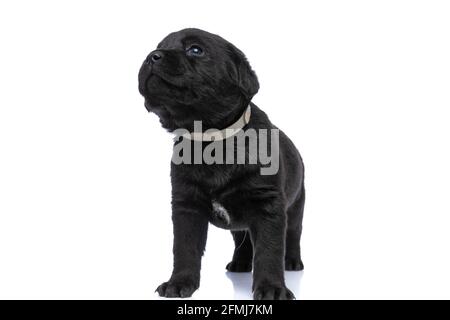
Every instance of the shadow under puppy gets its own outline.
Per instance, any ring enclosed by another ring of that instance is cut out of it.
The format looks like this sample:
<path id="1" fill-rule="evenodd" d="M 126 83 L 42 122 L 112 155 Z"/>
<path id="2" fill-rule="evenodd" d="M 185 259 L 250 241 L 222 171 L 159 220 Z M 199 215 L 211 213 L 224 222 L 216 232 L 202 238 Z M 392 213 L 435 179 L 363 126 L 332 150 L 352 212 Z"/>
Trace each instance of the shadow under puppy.
<path id="1" fill-rule="evenodd" d="M 232 142 L 227 146 L 223 143 L 223 151 L 227 152 L 233 146 L 233 157 L 243 147 L 235 138 L 236 133 L 263 129 L 271 131 L 267 142 L 269 149 L 278 151 L 276 172 L 262 175 L 262 169 L 267 165 L 258 160 L 251 162 L 250 149 L 245 148 L 252 143 L 245 139 L 244 149 L 245 163 L 196 163 L 189 161 L 171 164 L 172 199 L 172 217 L 174 229 L 174 268 L 171 278 L 156 289 L 159 295 L 166 297 L 189 297 L 199 287 L 201 260 L 205 247 L 209 223 L 231 230 L 236 247 L 231 261 L 226 268 L 231 272 L 249 272 L 253 269 L 253 293 L 255 299 L 294 299 L 294 295 L 285 285 L 284 270 L 303 270 L 300 254 L 300 241 L 305 194 L 303 181 L 304 171 L 302 160 L 296 148 L 286 135 L 272 124 L 265 113 L 250 101 L 260 88 L 257 78 L 243 53 L 233 45 L 219 36 L 197 29 L 185 29 L 168 35 L 146 59 L 139 72 L 139 91 L 144 97 L 147 110 L 159 116 L 162 126 L 172 133 L 184 128 L 188 134 L 176 135 L 174 151 L 180 142 L 203 151 L 212 143 L 210 137 L 202 134 L 195 136 L 195 121 L 201 121 L 202 130 L 213 129 L 221 130 L 233 128 L 232 134 L 222 136 L 224 142 Z M 192 159 L 192 155 L 183 154 L 184 159 Z M 278 132 L 274 140 L 274 132 Z"/>

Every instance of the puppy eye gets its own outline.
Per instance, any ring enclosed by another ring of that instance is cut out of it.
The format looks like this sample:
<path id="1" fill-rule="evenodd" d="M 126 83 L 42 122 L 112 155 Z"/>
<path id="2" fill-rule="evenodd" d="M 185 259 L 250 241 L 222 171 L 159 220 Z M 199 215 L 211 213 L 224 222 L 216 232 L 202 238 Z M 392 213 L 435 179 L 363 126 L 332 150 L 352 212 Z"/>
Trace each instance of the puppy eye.
<path id="1" fill-rule="evenodd" d="M 186 51 L 187 55 L 194 56 L 202 56 L 204 53 L 203 49 L 200 47 L 196 45 L 191 45 Z"/>

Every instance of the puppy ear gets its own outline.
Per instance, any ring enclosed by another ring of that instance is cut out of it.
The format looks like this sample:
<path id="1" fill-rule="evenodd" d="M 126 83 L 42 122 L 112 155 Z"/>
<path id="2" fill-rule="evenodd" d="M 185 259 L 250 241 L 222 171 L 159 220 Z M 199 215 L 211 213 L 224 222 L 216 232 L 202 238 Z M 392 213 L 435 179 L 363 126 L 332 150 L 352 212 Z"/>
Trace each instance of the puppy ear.
<path id="1" fill-rule="evenodd" d="M 235 66 L 236 74 L 233 74 L 232 78 L 236 83 L 243 95 L 250 101 L 254 95 L 258 92 L 259 88 L 259 83 L 256 75 L 242 51 L 241 51 L 233 45 L 230 44 L 230 49 L 231 53 Z"/>

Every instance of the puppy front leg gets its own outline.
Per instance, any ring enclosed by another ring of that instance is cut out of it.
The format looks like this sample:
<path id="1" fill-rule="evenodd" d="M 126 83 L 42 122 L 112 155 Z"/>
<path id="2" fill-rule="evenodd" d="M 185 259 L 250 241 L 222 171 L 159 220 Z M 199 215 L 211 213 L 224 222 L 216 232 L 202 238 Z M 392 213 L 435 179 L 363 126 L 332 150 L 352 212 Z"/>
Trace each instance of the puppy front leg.
<path id="1" fill-rule="evenodd" d="M 182 297 L 180 298 L 190 297 L 195 290 L 199 288 L 200 277 L 201 259 L 205 248 L 207 235 L 208 221 L 206 216 L 199 212 L 199 209 L 189 209 L 189 205 L 178 204 L 174 204 L 172 217 L 174 230 L 174 243 L 173 247 L 174 261 L 174 268 L 170 280 L 160 285 L 156 290 L 160 296 L 167 297 Z"/>
<path id="2" fill-rule="evenodd" d="M 250 230 L 254 245 L 254 260 L 253 289 L 254 299 L 259 300 L 290 300 L 295 298 L 292 292 L 286 287 L 284 279 L 284 265 L 285 243 L 285 219 L 281 217 L 272 217 L 268 218 L 262 218 L 253 225 Z"/>

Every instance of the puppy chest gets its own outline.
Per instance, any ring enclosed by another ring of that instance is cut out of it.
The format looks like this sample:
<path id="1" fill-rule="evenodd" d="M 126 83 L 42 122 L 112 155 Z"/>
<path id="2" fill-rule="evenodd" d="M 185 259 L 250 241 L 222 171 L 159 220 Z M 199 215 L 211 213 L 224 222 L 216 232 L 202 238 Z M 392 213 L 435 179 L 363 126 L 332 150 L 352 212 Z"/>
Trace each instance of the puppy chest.
<path id="1" fill-rule="evenodd" d="M 232 227 L 233 223 L 233 219 L 231 214 L 230 213 L 222 204 L 215 200 L 212 200 L 212 210 L 210 222 L 218 227 L 229 229 Z"/>

